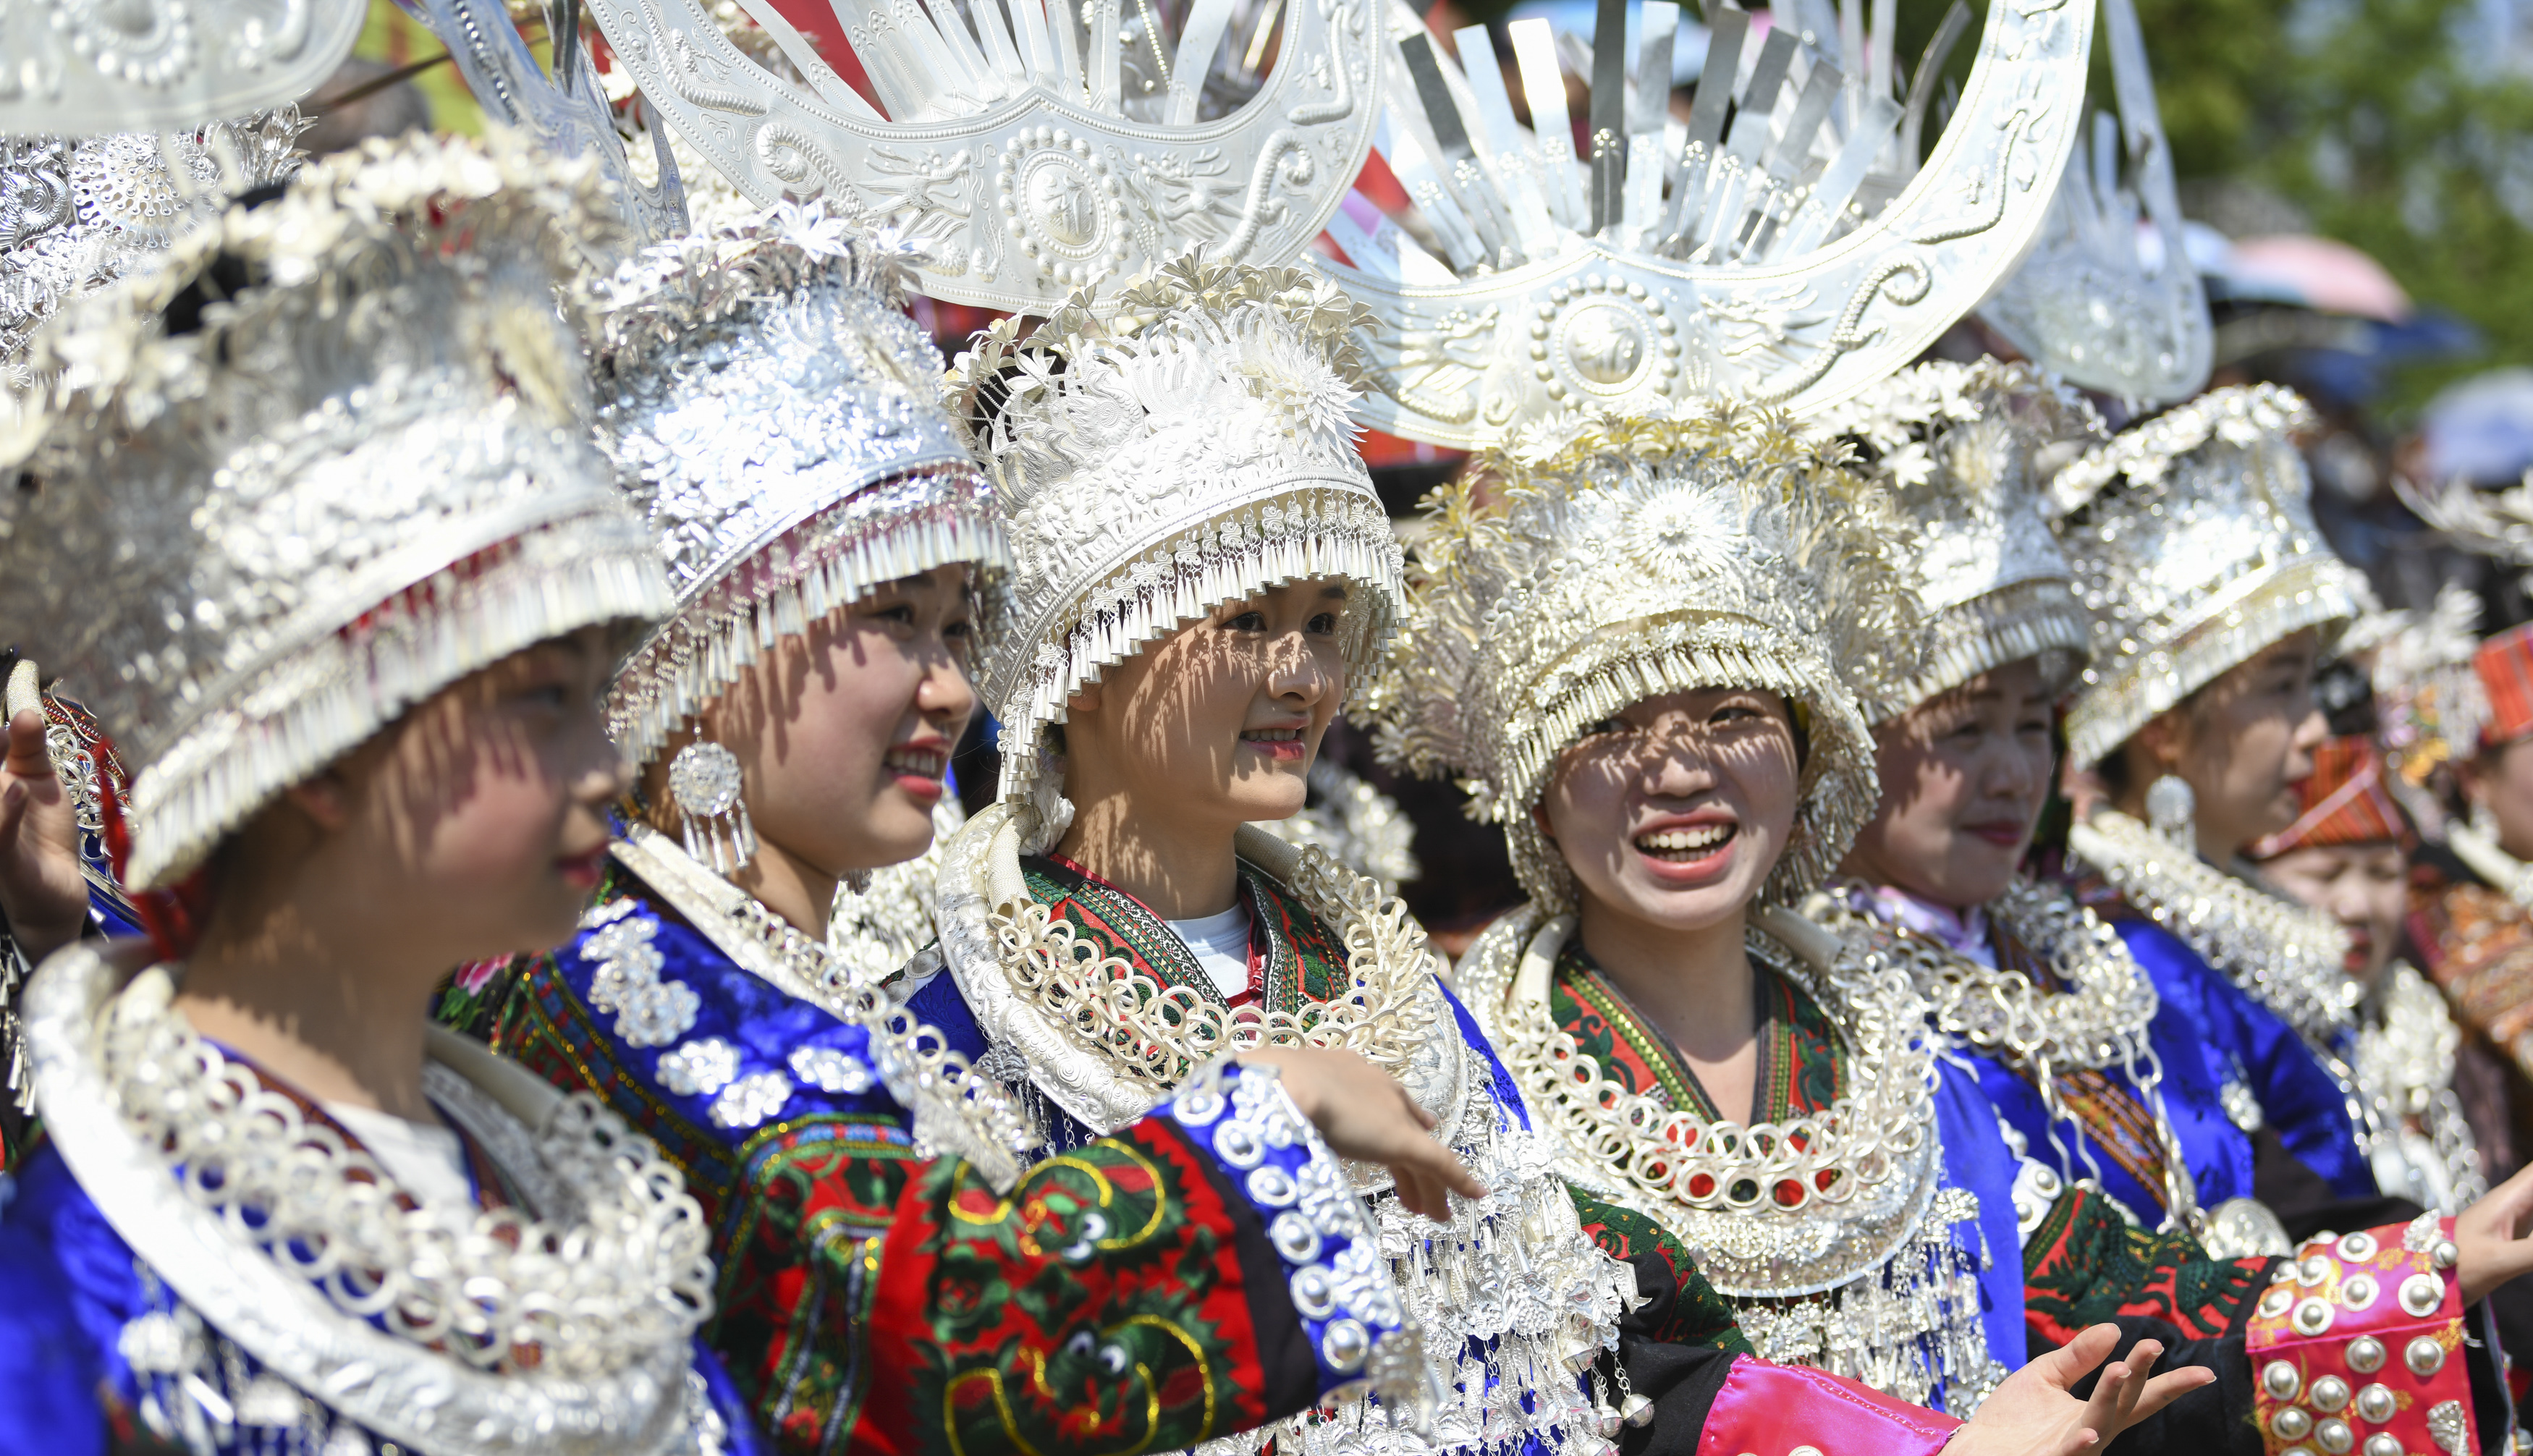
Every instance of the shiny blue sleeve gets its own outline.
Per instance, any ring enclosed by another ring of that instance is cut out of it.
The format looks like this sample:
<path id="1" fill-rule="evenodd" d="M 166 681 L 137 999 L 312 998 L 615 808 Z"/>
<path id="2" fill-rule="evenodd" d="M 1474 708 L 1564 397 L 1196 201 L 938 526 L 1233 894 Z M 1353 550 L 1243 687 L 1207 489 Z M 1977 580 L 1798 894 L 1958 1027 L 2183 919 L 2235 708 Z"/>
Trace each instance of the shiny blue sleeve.
<path id="1" fill-rule="evenodd" d="M 1972 1068 L 1940 1057 L 1935 1099 L 1938 1129 L 1944 1152 L 1946 1185 L 1972 1193 L 1979 1209 L 1974 1226 L 1956 1224 L 1952 1236 L 1956 1244 L 1974 1253 L 1985 1252 L 1984 1267 L 1980 1275 L 1982 1328 L 1992 1358 L 2011 1371 L 2025 1364 L 2029 1345 L 2025 1331 L 2024 1269 L 2012 1191 L 2019 1163 L 2001 1134 L 1998 1114 Z"/>
<path id="2" fill-rule="evenodd" d="M 116 1351 L 115 1336 L 125 1321 L 141 1312 L 142 1292 L 130 1253 L 50 1147 L 41 1147 L 11 1180 L 7 1206 L 0 1210 L 0 1456 L 79 1456 L 106 1451 L 108 1430 L 101 1396 L 108 1391 L 129 1402 L 130 1373 Z"/>
<path id="3" fill-rule="evenodd" d="M 2342 1198 L 2373 1197 L 2379 1193 L 2371 1170 L 2360 1153 L 2346 1099 L 2337 1082 L 2297 1032 L 2162 929 L 2145 920 L 2123 919 L 2116 928 L 2162 997 L 2202 1031 L 2219 1076 L 2237 1077 L 2249 1088 L 2280 1141 Z"/>

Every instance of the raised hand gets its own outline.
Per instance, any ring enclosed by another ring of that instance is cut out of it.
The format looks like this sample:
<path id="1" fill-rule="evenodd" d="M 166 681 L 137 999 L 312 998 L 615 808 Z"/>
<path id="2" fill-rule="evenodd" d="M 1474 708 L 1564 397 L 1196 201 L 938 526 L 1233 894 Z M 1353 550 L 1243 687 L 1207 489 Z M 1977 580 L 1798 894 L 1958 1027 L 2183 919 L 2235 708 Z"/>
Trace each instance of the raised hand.
<path id="1" fill-rule="evenodd" d="M 2089 1327 L 2064 1347 L 2041 1356 L 2008 1377 L 1944 1446 L 1945 1456 L 2070 1456 L 2102 1448 L 2128 1428 L 2157 1413 L 2175 1399 L 2215 1379 L 2214 1371 L 2193 1366 L 2149 1378 L 2163 1346 L 2152 1340 L 2140 1340 L 2126 1360 L 2105 1369 L 2089 1402 L 2072 1395 L 2072 1386 L 2110 1355 L 2120 1339 L 2118 1326 L 2106 1323 Z"/>
<path id="2" fill-rule="evenodd" d="M 1244 1053 L 1241 1062 L 1277 1068 L 1287 1093 L 1339 1156 L 1387 1167 L 1406 1209 L 1437 1221 L 1448 1218 L 1448 1192 L 1474 1199 L 1488 1192 L 1451 1153 L 1429 1135 L 1436 1121 L 1416 1105 L 1399 1082 L 1354 1052 L 1332 1049 L 1275 1046 Z"/>
<path id="3" fill-rule="evenodd" d="M 2464 1305 L 2473 1304 L 2506 1282 L 2533 1269 L 2533 1240 L 2525 1237 L 2528 1221 L 2533 1221 L 2533 1168 L 2528 1166 L 2455 1217 L 2454 1240 L 2459 1256 L 2455 1271 Z"/>
<path id="4" fill-rule="evenodd" d="M 85 926 L 88 907 L 87 890 L 78 854 L 75 805 L 53 771 L 45 745 L 45 723 L 41 712 L 27 707 L 8 722 L 6 756 L 0 760 L 0 908 L 29 962 L 36 962 L 77 937 Z"/>

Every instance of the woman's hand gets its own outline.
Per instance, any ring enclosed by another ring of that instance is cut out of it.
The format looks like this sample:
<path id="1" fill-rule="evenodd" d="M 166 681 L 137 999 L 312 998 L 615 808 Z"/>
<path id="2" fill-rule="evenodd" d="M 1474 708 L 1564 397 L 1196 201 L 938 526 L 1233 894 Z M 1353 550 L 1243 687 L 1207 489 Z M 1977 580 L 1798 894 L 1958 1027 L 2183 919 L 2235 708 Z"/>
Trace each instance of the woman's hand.
<path id="1" fill-rule="evenodd" d="M 2453 1236 L 2459 1254 L 2455 1272 L 2464 1306 L 2474 1304 L 2502 1285 L 2533 1269 L 2533 1239 L 2524 1238 L 2529 1217 L 2533 1217 L 2533 1166 L 2522 1170 L 2456 1216 Z"/>
<path id="2" fill-rule="evenodd" d="M 1447 1194 L 1453 1191 L 1473 1199 L 1485 1195 L 1487 1191 L 1450 1152 L 1429 1135 L 1436 1121 L 1416 1105 L 1399 1082 L 1357 1054 L 1347 1050 L 1284 1046 L 1242 1053 L 1241 1063 L 1277 1068 L 1287 1094 L 1338 1156 L 1384 1166 L 1392 1175 L 1402 1203 L 1410 1211 L 1441 1222 L 1449 1216 Z"/>
<path id="3" fill-rule="evenodd" d="M 2073 1385 L 2107 1357 L 2118 1344 L 2119 1327 L 2106 1323 L 2089 1327 L 2066 1346 L 2039 1357 L 2006 1378 L 1945 1445 L 1944 1456 L 2069 1456 L 2103 1447 L 2131 1427 L 2155 1414 L 2179 1396 L 2214 1381 L 2214 1371 L 2192 1366 L 2148 1378 L 2163 1347 L 2154 1340 L 2140 1340 L 2126 1360 L 2104 1370 L 2089 1403 L 2070 1394 Z"/>
<path id="4" fill-rule="evenodd" d="M 0 759 L 0 911 L 30 965 L 78 937 L 86 925 L 88 903 L 77 848 L 75 806 L 53 770 L 45 744 L 45 721 L 40 711 L 25 708 L 7 724 L 6 759 Z"/>

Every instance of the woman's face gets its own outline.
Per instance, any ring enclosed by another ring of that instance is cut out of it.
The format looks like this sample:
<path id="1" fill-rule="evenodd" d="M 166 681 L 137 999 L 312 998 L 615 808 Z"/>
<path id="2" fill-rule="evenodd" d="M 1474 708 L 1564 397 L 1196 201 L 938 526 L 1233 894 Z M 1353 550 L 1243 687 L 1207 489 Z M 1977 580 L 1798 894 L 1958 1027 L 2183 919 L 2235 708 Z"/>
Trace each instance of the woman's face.
<path id="1" fill-rule="evenodd" d="M 1700 930 L 1715 926 L 1752 903 L 1789 844 L 1800 795 L 1796 732 L 1783 698 L 1761 690 L 1722 688 L 1670 693 L 1644 700 L 1592 727 L 1561 755 L 1535 814 L 1577 879 L 1585 906 L 1664 929 Z"/>
<path id="2" fill-rule="evenodd" d="M 2533 738 L 2519 738 L 2471 762 L 2463 778 L 2467 793 L 2488 805 L 2498 827 L 2502 847 L 2520 858 L 2533 858 Z"/>
<path id="3" fill-rule="evenodd" d="M 1161 813 L 1194 824 L 1218 822 L 1226 834 L 1243 822 L 1288 819 L 1305 805 L 1308 770 L 1346 693 L 1347 670 L 1341 640 L 1351 607 L 1347 583 L 1337 578 L 1312 578 L 1279 585 L 1227 604 L 1115 666 L 1069 701 L 1066 727 L 1066 793 L 1085 817 L 1111 796 L 1133 793 L 1139 813 Z"/>
<path id="4" fill-rule="evenodd" d="M 2261 864 L 2263 874 L 2291 897 L 2335 918 L 2351 935 L 2346 969 L 2352 977 L 2370 985 L 2384 970 L 2398 944 L 2408 905 L 2408 859 L 2398 843 L 2297 847 Z"/>
<path id="5" fill-rule="evenodd" d="M 607 631 L 592 628 L 525 650 L 434 695 L 293 795 L 323 797 L 318 847 L 383 937 L 437 949 L 443 965 L 555 946 L 569 939 L 600 876 L 610 836 L 604 806 L 623 789 L 626 765 L 607 736 L 601 701 L 616 656 Z"/>
<path id="6" fill-rule="evenodd" d="M 733 751 L 742 769 L 742 796 L 759 839 L 834 877 L 911 859 L 928 848 L 949 761 L 976 700 L 967 674 L 972 630 L 968 566 L 955 563 L 883 585 L 767 653 L 723 694 L 703 720 L 703 735 Z M 665 783 L 665 754 L 654 779 Z"/>
<path id="7" fill-rule="evenodd" d="M 2318 636 L 2309 628 L 2284 639 L 2219 676 L 2183 705 L 2157 718 L 2142 735 L 2162 772 L 2177 774 L 2193 788 L 2201 845 L 2228 854 L 2293 824 L 2301 807 L 2296 786 L 2313 772 L 2313 752 L 2327 733 L 2314 691 Z"/>
<path id="8" fill-rule="evenodd" d="M 2037 660 L 2026 659 L 1994 670 L 1893 720 L 1877 730 L 1877 760 L 1884 792 L 1875 816 L 1862 831 L 1843 866 L 1844 872 L 1959 909 L 1982 904 L 2004 893 L 2028 849 L 2045 800 L 2053 760 L 2051 700 Z"/>

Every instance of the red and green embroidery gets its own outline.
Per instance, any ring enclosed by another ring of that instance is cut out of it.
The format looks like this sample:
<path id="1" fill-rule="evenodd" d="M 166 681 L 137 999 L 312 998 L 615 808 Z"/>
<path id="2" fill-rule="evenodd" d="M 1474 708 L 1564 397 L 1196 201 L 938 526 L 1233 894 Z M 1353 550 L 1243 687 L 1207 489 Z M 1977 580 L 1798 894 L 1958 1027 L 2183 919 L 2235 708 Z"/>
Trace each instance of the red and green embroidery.
<path id="1" fill-rule="evenodd" d="M 1714 1103 L 1685 1061 L 1643 1017 L 1583 950 L 1579 940 L 1569 940 L 1561 955 L 1550 997 L 1551 1014 L 1612 1079 L 1620 1081 L 1637 1095 L 1652 1096 L 1712 1121 L 1718 1118 Z M 1754 1120 L 1782 1121 L 1824 1111 L 1836 1101 L 1844 1086 L 1843 1048 L 1826 1015 L 1789 980 L 1754 961 L 1759 1028 L 1758 1071 L 1751 1115 Z"/>
<path id="2" fill-rule="evenodd" d="M 2080 1186 L 2065 1194 L 2025 1241 L 2026 1327 L 2035 1342 L 2053 1347 L 2065 1344 L 2086 1327 L 2115 1315 L 2149 1316 L 2172 1325 L 2188 1338 L 2217 1338 L 2233 1333 L 2248 1319 L 2255 1298 L 2268 1282 L 2268 1257 L 2213 1260 L 2188 1233 L 2157 1234 L 2129 1225 L 2099 1191 Z"/>
<path id="3" fill-rule="evenodd" d="M 1706 1280 L 1686 1248 L 1652 1218 L 1620 1205 L 1608 1202 L 1570 1184 L 1568 1190 L 1584 1232 L 1607 1253 L 1623 1261 L 1650 1252 L 1669 1266 L 1678 1291 L 1677 1304 L 1651 1337 L 1663 1343 L 1707 1346 L 1741 1355 L 1755 1352 L 1738 1325 L 1736 1310 Z"/>
<path id="4" fill-rule="evenodd" d="M 1045 857 L 1029 857 L 1021 863 L 1031 897 L 1073 925 L 1086 940 L 1123 958 L 1165 989 L 1183 988 L 1218 1004 L 1222 994 L 1168 924 L 1130 894 L 1071 864 Z M 1351 982 L 1344 943 L 1269 876 L 1243 861 L 1239 868 L 1253 917 L 1251 951 L 1253 972 L 1263 967 L 1263 999 L 1269 1010 L 1297 1011 L 1305 999 L 1328 1002 L 1344 994 Z"/>
<path id="5" fill-rule="evenodd" d="M 894 1119 L 827 1113 L 776 1121 L 740 1136 L 696 1126 L 626 1066 L 554 955 L 514 961 L 503 1001 L 491 1017 L 498 1047 L 562 1087 L 591 1089 L 654 1139 L 683 1173 L 717 1234 L 716 1316 L 703 1330 L 779 1451 L 1000 1456 L 1057 1452 L 1142 1456 L 1253 1427 L 1309 1402 L 1317 1378 L 1255 1212 L 1218 1187 L 1211 1162 L 1167 1119 L 1152 1119 L 1041 1163 L 1004 1199 L 957 1161 L 925 1159 Z M 678 973 L 709 996 L 710 978 L 692 966 Z"/>

